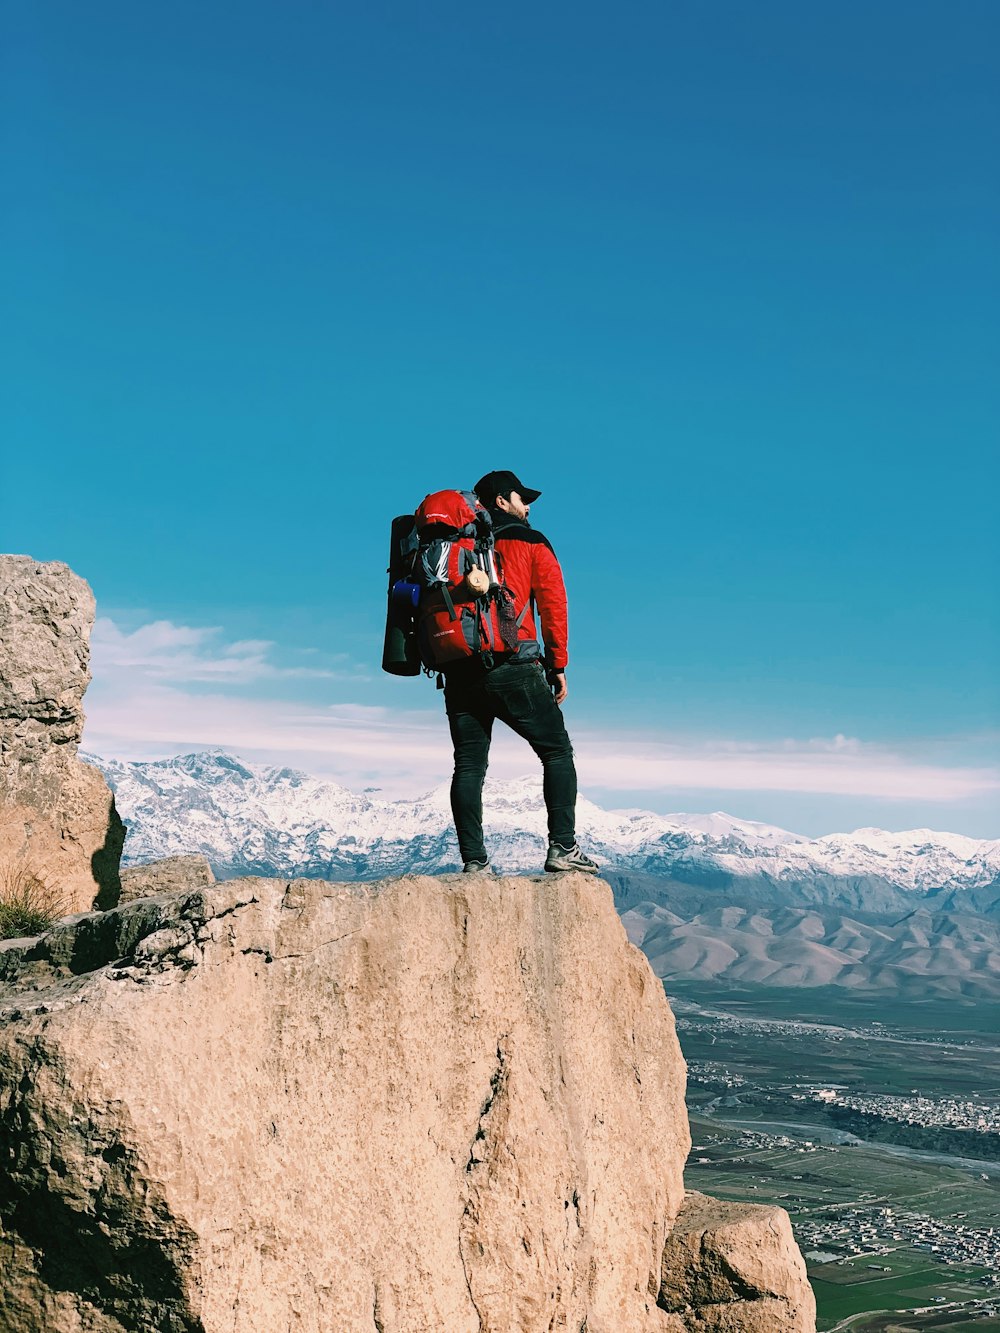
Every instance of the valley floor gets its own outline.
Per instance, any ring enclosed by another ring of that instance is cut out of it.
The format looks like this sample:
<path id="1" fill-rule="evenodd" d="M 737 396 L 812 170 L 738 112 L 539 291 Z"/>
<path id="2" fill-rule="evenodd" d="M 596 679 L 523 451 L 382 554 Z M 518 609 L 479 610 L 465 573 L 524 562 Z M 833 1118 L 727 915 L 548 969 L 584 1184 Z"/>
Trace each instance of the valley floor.
<path id="1" fill-rule="evenodd" d="M 926 1008 L 880 1002 L 876 1008 L 849 997 L 805 992 L 729 992 L 667 982 L 689 1071 L 689 1102 L 693 1141 L 686 1179 L 689 1187 L 722 1197 L 778 1203 L 788 1210 L 817 1294 L 819 1333 L 917 1333 L 964 1329 L 1000 1333 L 1000 1144 L 993 1113 L 1000 1112 L 1000 1019 L 995 1006 Z M 861 1102 L 872 1109 L 863 1140 L 835 1125 L 837 1103 Z M 889 1142 L 878 1141 L 882 1106 Z M 942 1119 L 960 1122 L 956 1134 Z"/>

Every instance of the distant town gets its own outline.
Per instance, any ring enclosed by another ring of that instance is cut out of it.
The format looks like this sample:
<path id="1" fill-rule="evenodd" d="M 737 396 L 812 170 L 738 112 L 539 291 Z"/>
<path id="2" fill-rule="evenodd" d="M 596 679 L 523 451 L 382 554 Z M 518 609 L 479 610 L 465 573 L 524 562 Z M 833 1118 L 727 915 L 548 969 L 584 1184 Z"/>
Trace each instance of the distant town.
<path id="1" fill-rule="evenodd" d="M 909 1208 L 892 1206 L 864 1191 L 854 1201 L 820 1200 L 803 1183 L 801 1194 L 794 1189 L 773 1192 L 771 1198 L 789 1211 L 796 1239 L 813 1275 L 835 1270 L 867 1270 L 872 1283 L 908 1271 L 916 1255 L 925 1254 L 929 1262 L 960 1270 L 968 1295 L 958 1301 L 940 1294 L 933 1297 L 935 1308 L 958 1310 L 975 1319 L 1000 1317 L 1000 1227 L 970 1225 L 963 1210 L 937 1217 Z M 697 1181 L 697 1171 L 713 1166 L 740 1171 L 741 1191 L 757 1192 L 761 1187 L 743 1173 L 758 1171 L 769 1154 L 796 1154 L 803 1167 L 786 1177 L 792 1182 L 816 1181 L 817 1158 L 829 1160 L 845 1149 L 785 1135 L 741 1129 L 737 1147 L 730 1136 L 708 1134 L 693 1147 L 689 1164 Z M 978 1299 L 970 1295 L 977 1286 L 984 1292 Z"/>
<path id="2" fill-rule="evenodd" d="M 1000 1104 L 977 1100 L 961 1100 L 951 1097 L 933 1098 L 915 1094 L 909 1097 L 874 1094 L 857 1095 L 835 1088 L 816 1088 L 805 1094 L 792 1094 L 799 1099 L 811 1099 L 827 1105 L 838 1105 L 900 1123 L 923 1126 L 970 1130 L 982 1133 L 1000 1134 Z"/>
<path id="3" fill-rule="evenodd" d="M 974 1265 L 993 1270 L 982 1279 L 983 1285 L 1000 1288 L 1000 1227 L 979 1228 L 966 1225 L 960 1212 L 945 1220 L 917 1212 L 864 1202 L 841 1205 L 825 1205 L 820 1216 L 804 1217 L 793 1206 L 803 1201 L 789 1192 L 777 1196 L 792 1213 L 796 1237 L 807 1258 L 822 1262 L 834 1262 L 861 1257 L 883 1258 L 899 1248 L 932 1252 L 941 1263 Z M 825 1145 L 784 1135 L 744 1130 L 742 1137 L 748 1152 L 762 1150 L 796 1152 L 805 1155 L 832 1151 Z M 710 1158 L 697 1155 L 719 1140 L 709 1135 L 705 1144 L 692 1147 L 692 1160 L 695 1165 L 709 1162 Z M 750 1159 L 739 1155 L 726 1157 L 730 1166 L 739 1166 Z"/>
<path id="4" fill-rule="evenodd" d="M 729 1012 L 701 993 L 679 1003 L 678 1022 L 688 1060 L 688 1098 L 694 1141 L 686 1175 L 688 1186 L 721 1196 L 779 1204 L 787 1210 L 818 1298 L 818 1329 L 831 1332 L 858 1318 L 860 1328 L 884 1330 L 890 1312 L 907 1312 L 919 1327 L 1000 1329 L 1000 1044 L 990 1023 L 949 1032 L 920 1013 L 887 1006 L 893 1025 L 869 1019 L 846 1002 L 826 1008 L 830 1018 L 745 1012 L 740 994 Z"/>

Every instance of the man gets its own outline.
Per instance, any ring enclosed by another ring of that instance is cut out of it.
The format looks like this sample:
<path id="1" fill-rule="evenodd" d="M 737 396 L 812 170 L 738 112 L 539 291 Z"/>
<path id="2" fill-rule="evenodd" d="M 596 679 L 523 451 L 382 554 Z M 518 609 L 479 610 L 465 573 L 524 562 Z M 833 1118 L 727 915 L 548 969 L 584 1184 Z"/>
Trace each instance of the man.
<path id="1" fill-rule="evenodd" d="M 477 658 L 457 663 L 445 670 L 445 699 L 455 757 L 451 802 L 465 873 L 487 872 L 489 861 L 483 838 L 482 794 L 494 720 L 499 719 L 528 741 L 543 763 L 543 791 L 548 817 L 549 846 L 544 869 L 551 872 L 575 870 L 596 874 L 598 867 L 577 845 L 575 830 L 577 780 L 572 748 L 559 706 L 567 696 L 567 609 L 565 588 L 560 566 L 548 541 L 528 524 L 529 507 L 541 493 L 523 485 L 512 471 L 494 471 L 481 478 L 474 488 L 479 499 L 492 513 L 496 544 L 506 584 L 514 599 L 513 614 L 518 618 L 516 650 L 499 656 L 489 670 Z M 541 614 L 544 654 L 536 638 L 535 606 Z"/>

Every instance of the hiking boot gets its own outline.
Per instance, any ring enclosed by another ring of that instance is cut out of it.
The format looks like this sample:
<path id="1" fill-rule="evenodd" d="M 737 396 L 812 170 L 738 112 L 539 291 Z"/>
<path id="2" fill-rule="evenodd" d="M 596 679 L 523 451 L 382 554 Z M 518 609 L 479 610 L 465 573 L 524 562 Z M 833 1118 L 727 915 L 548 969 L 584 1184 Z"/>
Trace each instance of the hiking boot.
<path id="1" fill-rule="evenodd" d="M 468 874 L 495 873 L 493 868 L 487 859 L 467 861 L 463 866 L 463 873 Z"/>
<path id="2" fill-rule="evenodd" d="M 579 871 L 585 873 L 598 873 L 599 867 L 597 863 L 582 852 L 578 843 L 567 849 L 556 843 L 550 843 L 544 867 L 546 872 Z"/>

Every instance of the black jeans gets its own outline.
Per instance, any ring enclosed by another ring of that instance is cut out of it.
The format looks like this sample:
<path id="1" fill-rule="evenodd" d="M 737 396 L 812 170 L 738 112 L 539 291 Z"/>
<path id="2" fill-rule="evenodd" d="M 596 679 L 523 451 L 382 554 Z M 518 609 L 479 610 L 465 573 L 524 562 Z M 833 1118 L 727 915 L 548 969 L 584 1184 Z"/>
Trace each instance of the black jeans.
<path id="1" fill-rule="evenodd" d="M 543 763 L 543 793 L 547 811 L 549 839 L 569 849 L 575 845 L 575 816 L 577 780 L 572 748 L 560 708 L 555 702 L 541 663 L 502 663 L 486 673 L 477 661 L 453 667 L 446 676 L 445 701 L 454 748 L 455 766 L 451 789 L 451 804 L 463 862 L 486 859 L 482 822 L 482 795 L 494 719 L 499 719 L 528 741 Z"/>

